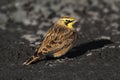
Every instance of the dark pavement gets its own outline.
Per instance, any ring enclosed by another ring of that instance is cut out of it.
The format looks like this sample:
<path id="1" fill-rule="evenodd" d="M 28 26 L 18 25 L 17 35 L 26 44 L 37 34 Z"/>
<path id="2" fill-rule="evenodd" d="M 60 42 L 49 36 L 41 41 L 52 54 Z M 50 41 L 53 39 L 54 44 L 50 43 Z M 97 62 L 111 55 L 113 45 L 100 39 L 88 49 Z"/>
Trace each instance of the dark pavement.
<path id="1" fill-rule="evenodd" d="M 2 0 L 0 2 L 0 80 L 120 80 L 120 1 L 118 0 L 15 0 L 17 1 L 11 0 L 6 0 L 2 1 Z M 27 58 L 33 54 L 34 52 L 35 47 L 39 44 L 44 34 L 55 21 L 57 19 L 61 16 L 62 16 L 65 15 L 72 16 L 77 18 L 79 23 L 78 30 L 79 34 L 79 39 L 80 45 L 76 47 L 71 50 L 64 56 L 60 58 L 56 59 L 49 59 L 37 62 L 28 66 L 23 66 L 22 64 L 26 59 Z"/>

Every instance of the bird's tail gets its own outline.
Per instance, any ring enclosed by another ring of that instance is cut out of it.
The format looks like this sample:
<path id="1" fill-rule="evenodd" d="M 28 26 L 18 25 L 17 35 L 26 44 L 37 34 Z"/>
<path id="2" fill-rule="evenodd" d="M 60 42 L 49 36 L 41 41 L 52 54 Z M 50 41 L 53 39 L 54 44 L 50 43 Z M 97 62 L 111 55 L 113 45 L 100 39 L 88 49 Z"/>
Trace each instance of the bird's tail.
<path id="1" fill-rule="evenodd" d="M 40 58 L 37 56 L 33 56 L 35 55 L 32 56 L 26 60 L 23 64 L 24 65 L 28 65 L 38 60 Z"/>
<path id="2" fill-rule="evenodd" d="M 36 56 L 36 52 L 35 54 L 26 60 L 23 64 L 24 65 L 28 65 L 38 60 L 41 60 L 46 58 L 44 54 L 43 56 L 42 54 L 38 56 Z"/>

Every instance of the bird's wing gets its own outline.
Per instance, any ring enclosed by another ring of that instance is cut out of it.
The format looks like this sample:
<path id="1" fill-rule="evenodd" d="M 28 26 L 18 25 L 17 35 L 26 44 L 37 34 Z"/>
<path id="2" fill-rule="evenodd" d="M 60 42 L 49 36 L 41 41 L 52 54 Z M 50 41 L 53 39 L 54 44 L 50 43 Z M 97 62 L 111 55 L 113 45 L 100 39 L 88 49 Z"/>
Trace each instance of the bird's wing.
<path id="1" fill-rule="evenodd" d="M 66 42 L 67 44 L 64 45 L 63 48 L 62 48 L 54 53 L 53 56 L 55 57 L 59 57 L 65 54 L 73 45 L 73 39 L 67 39 Z"/>
<path id="2" fill-rule="evenodd" d="M 57 32 L 57 30 L 54 30 L 50 29 L 46 34 L 43 41 L 42 42 L 42 43 L 37 52 L 38 53 L 44 53 L 45 54 L 50 53 L 54 53 L 62 49 L 63 48 L 64 48 L 72 44 L 74 40 L 74 35 L 76 34 L 72 31 L 68 31 L 64 32 L 66 31 L 62 31 L 58 32 L 60 31 Z"/>

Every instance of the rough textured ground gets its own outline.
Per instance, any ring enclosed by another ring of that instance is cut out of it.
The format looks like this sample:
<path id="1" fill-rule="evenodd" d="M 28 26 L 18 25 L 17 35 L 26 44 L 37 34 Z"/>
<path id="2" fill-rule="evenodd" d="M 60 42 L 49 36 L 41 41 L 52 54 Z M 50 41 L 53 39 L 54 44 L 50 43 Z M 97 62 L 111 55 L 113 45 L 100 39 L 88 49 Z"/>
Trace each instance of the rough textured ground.
<path id="1" fill-rule="evenodd" d="M 0 3 L 0 80 L 120 80 L 120 25 L 120 1 L 118 0 L 30 0 L 1 0 Z M 72 16 L 77 18 L 80 25 L 81 30 L 79 31 L 79 35 L 80 39 L 79 40 L 80 44 L 79 46 L 74 48 L 63 57 L 58 59 L 54 59 L 46 60 L 39 62 L 36 63 L 29 66 L 22 66 L 23 61 L 27 58 L 34 53 L 34 49 L 39 43 L 42 37 L 49 27 L 54 23 L 56 19 L 63 15 L 67 15 Z"/>

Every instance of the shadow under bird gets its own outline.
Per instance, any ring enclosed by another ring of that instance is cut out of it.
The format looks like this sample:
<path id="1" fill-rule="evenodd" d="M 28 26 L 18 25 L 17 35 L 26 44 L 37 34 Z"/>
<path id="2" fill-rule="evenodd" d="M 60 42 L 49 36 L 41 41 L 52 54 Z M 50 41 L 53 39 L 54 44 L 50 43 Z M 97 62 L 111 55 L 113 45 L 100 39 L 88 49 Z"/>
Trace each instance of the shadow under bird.
<path id="1" fill-rule="evenodd" d="M 41 60 L 46 58 L 46 56 L 51 56 L 55 58 L 58 57 L 60 57 L 66 53 L 73 47 L 77 40 L 77 32 L 75 28 L 72 26 L 75 24 L 76 20 L 75 18 L 67 16 L 62 16 L 64 17 L 60 17 L 55 23 L 46 33 L 43 38 L 43 40 L 39 46 L 35 51 L 34 55 L 27 59 L 23 64 L 24 65 L 28 65 L 38 60 Z"/>

